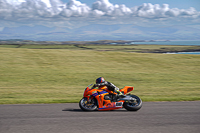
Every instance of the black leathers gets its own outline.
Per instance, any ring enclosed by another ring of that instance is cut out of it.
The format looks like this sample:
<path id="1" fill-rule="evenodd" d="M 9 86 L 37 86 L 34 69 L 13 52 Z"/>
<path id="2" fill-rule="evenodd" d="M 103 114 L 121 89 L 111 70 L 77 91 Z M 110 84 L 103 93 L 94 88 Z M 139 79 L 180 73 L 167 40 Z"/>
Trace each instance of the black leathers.
<path id="1" fill-rule="evenodd" d="M 104 82 L 99 84 L 94 84 L 92 88 L 93 89 L 96 87 L 107 86 L 108 89 L 112 91 L 116 91 L 116 89 L 118 89 L 115 85 L 107 81 Z"/>

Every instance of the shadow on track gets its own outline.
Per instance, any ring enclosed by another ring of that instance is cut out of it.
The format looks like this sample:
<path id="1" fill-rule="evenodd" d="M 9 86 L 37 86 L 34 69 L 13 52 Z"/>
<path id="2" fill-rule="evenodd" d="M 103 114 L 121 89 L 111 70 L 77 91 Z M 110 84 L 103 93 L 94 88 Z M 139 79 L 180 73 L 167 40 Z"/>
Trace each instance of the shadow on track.
<path id="1" fill-rule="evenodd" d="M 85 112 L 80 109 L 70 109 L 66 108 L 66 109 L 61 110 L 63 111 L 67 111 L 78 112 Z"/>
<path id="2" fill-rule="evenodd" d="M 62 111 L 66 111 L 75 112 L 130 112 L 132 111 L 128 111 L 124 109 L 113 110 L 105 111 L 97 111 L 99 110 L 93 111 L 84 111 L 80 109 L 73 109 L 65 108 L 67 109 L 63 109 Z"/>

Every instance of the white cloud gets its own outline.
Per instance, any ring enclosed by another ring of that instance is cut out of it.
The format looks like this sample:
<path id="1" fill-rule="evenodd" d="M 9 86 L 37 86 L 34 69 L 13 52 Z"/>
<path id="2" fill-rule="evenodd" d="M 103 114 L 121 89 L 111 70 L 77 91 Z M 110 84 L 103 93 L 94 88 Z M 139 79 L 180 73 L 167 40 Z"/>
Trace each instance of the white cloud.
<path id="1" fill-rule="evenodd" d="M 115 5 L 109 2 L 109 0 L 98 0 L 92 4 L 91 8 L 88 5 L 84 4 L 77 0 L 71 0 L 67 3 L 64 3 L 59 0 L 0 0 L 0 20 L 3 21 L 24 22 L 25 21 L 36 21 L 34 22 L 41 21 L 59 21 L 82 20 L 84 17 L 84 21 L 89 21 L 92 20 L 93 22 L 96 17 L 98 21 L 111 20 L 117 20 L 121 22 L 126 18 L 131 21 L 142 18 L 143 19 L 162 19 L 175 18 L 173 19 L 187 18 L 200 19 L 200 13 L 193 8 L 186 9 L 170 8 L 168 4 L 159 5 L 159 4 L 144 3 L 143 5 L 129 8 L 125 5 Z"/>
<path id="2" fill-rule="evenodd" d="M 109 1 L 110 0 L 97 0 L 97 1 L 93 3 L 92 8 L 94 10 L 99 10 L 105 12 L 107 12 L 114 9 L 113 3 L 112 5 Z"/>
<path id="3" fill-rule="evenodd" d="M 13 5 L 18 5 L 22 3 L 23 2 L 25 2 L 25 0 L 7 0 L 6 2 Z"/>
<path id="4" fill-rule="evenodd" d="M 89 14 L 91 10 L 90 7 L 89 8 L 86 4 L 82 4 L 81 2 L 75 0 L 71 0 L 64 6 L 63 6 L 62 10 L 59 15 L 62 15 L 64 17 L 68 17 L 66 18 L 73 17 L 79 17 L 88 16 L 88 14 Z"/>

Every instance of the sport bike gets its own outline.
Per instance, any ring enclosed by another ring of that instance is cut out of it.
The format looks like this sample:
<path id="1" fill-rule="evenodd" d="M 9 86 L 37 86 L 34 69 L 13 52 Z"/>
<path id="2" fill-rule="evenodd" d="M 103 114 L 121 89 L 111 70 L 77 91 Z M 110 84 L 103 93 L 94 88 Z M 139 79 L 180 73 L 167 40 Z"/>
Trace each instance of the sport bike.
<path id="1" fill-rule="evenodd" d="M 122 95 L 118 95 L 115 92 L 108 90 L 106 86 L 100 87 L 96 89 L 90 89 L 89 87 L 93 85 L 94 84 L 90 84 L 85 90 L 83 94 L 83 98 L 81 99 L 79 103 L 79 107 L 84 111 L 93 111 L 97 110 L 102 111 L 119 109 L 124 107 L 126 110 L 131 111 L 135 111 L 139 110 L 142 106 L 142 101 L 138 96 L 130 94 L 127 94 L 132 91 L 133 91 L 134 87 L 128 86 L 126 86 L 122 89 L 119 90 L 124 94 Z"/>

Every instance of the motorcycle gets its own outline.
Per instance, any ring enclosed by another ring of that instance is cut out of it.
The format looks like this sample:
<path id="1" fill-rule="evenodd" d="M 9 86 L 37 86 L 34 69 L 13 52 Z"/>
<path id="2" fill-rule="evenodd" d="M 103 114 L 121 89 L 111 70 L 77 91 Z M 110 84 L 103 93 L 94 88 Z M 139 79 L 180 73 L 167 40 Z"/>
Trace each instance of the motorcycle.
<path id="1" fill-rule="evenodd" d="M 132 91 L 133 91 L 134 87 L 128 86 L 126 86 L 122 89 L 119 90 L 124 94 L 122 95 L 118 95 L 115 92 L 108 90 L 106 86 L 103 86 L 96 89 L 90 89 L 90 85 L 91 86 L 94 84 L 90 84 L 89 86 L 85 88 L 85 90 L 83 94 L 83 98 L 81 99 L 79 103 L 79 107 L 84 111 L 94 111 L 96 110 L 101 111 L 105 111 L 119 109 L 124 107 L 126 110 L 131 111 L 135 111 L 139 110 L 142 106 L 142 101 L 138 96 L 130 94 L 127 94 Z"/>

